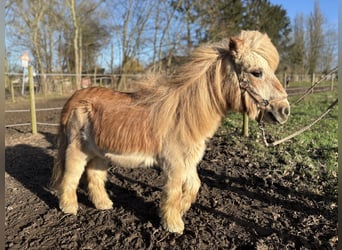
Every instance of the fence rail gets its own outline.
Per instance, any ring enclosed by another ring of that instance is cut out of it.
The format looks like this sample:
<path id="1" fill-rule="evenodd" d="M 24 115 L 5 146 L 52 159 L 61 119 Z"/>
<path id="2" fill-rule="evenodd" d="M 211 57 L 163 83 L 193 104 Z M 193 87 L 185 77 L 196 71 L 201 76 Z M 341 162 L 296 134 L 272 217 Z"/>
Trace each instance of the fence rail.
<path id="1" fill-rule="evenodd" d="M 307 91 L 308 88 L 302 87 L 290 87 L 286 89 L 287 94 L 290 96 L 302 95 L 303 94 Z M 324 92 L 333 91 L 337 89 L 337 86 L 317 86 L 319 87 L 315 87 L 312 91 L 312 93 L 317 93 Z"/>
<path id="2" fill-rule="evenodd" d="M 42 94 L 46 95 L 48 94 L 61 95 L 70 94 L 76 90 L 76 83 L 75 81 L 77 74 L 51 73 L 46 73 L 44 74 L 34 74 L 33 76 L 34 89 L 36 94 Z M 92 86 L 100 86 L 109 87 L 120 90 L 128 90 L 134 88 L 133 83 L 139 81 L 143 76 L 143 74 L 81 74 L 81 88 Z M 10 72 L 5 74 L 5 90 L 6 98 L 11 98 L 14 102 L 17 95 L 24 95 L 28 93 L 29 81 L 29 77 L 20 73 Z"/>
<path id="3" fill-rule="evenodd" d="M 57 126 L 60 124 L 37 122 L 36 119 L 36 112 L 40 112 L 57 110 L 61 110 L 62 107 L 47 108 L 43 108 L 35 109 L 35 102 L 34 97 L 37 90 L 37 84 L 33 76 L 31 66 L 29 66 L 29 71 L 28 80 L 30 99 L 30 109 L 9 110 L 5 110 L 5 113 L 10 113 L 31 112 L 31 123 L 25 123 L 4 125 L 7 128 L 21 126 L 27 126 L 31 125 L 32 129 L 32 133 L 35 134 L 37 125 L 48 126 Z M 141 75 L 126 74 L 128 75 L 110 75 L 110 77 L 101 75 L 97 75 L 97 77 L 93 78 L 93 83 L 90 84 L 90 86 L 102 86 L 113 87 L 113 77 L 123 77 L 127 79 L 132 82 L 143 76 Z M 58 84 L 62 90 L 66 91 L 69 84 L 71 87 L 71 82 L 70 77 L 74 77 L 76 74 L 45 74 L 45 78 L 46 76 L 52 77 L 49 82 L 55 87 L 50 89 L 56 90 Z M 331 86 L 321 86 L 315 87 L 312 91 L 313 93 L 329 91 L 333 91 L 337 88 L 335 84 L 335 76 L 331 76 L 327 78 L 331 81 Z M 287 87 L 286 90 L 289 96 L 300 95 L 307 91 L 307 87 Z M 22 74 L 12 73 L 8 73 L 7 76 L 22 77 Z M 106 79 L 104 78 L 112 80 L 110 84 L 105 84 L 105 82 L 100 79 Z M 124 88 L 127 89 L 133 88 L 125 82 Z M 74 92 L 74 88 L 69 88 L 70 92 Z M 88 77 L 93 75 L 87 74 L 83 75 Z M 15 85 L 10 84 L 12 89 Z M 12 92 L 12 98 L 14 102 L 13 96 Z M 82 78 L 85 79 L 90 79 L 88 78 Z M 115 87 L 118 89 L 118 86 Z"/>
<path id="4" fill-rule="evenodd" d="M 49 111 L 56 110 L 60 110 L 63 108 L 61 107 L 57 107 L 55 108 L 44 108 L 36 109 L 36 111 Z M 28 109 L 25 109 L 21 110 L 5 110 L 5 113 L 9 113 L 22 112 L 29 112 L 32 110 Z"/>
<path id="5" fill-rule="evenodd" d="M 42 74 L 33 74 L 34 89 L 36 94 L 39 94 L 68 95 L 76 90 L 75 83 L 76 74 L 64 73 L 46 73 Z M 127 90 L 134 88 L 134 84 L 144 77 L 144 74 L 122 74 L 94 73 L 88 73 L 84 74 L 81 74 L 81 87 L 97 86 L 112 87 L 110 88 L 121 90 Z M 28 93 L 28 76 L 23 75 L 23 73 L 11 72 L 7 72 L 5 80 L 6 97 L 15 100 L 16 96 Z M 276 76 L 284 83 L 284 87 L 288 88 L 304 82 L 309 83 L 315 82 L 316 80 L 328 75 L 326 78 L 326 82 L 330 82 L 332 86 L 336 83 L 337 77 L 337 73 L 329 74 L 291 74 L 283 73 Z"/>

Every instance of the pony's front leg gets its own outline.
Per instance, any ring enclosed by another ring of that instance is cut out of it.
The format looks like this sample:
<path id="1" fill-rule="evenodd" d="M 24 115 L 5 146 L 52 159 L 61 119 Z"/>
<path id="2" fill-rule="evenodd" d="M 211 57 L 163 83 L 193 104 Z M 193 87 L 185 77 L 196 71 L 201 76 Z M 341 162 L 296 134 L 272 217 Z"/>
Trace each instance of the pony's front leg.
<path id="1" fill-rule="evenodd" d="M 201 182 L 198 176 L 196 165 L 192 166 L 188 166 L 186 170 L 186 176 L 185 181 L 184 181 L 182 190 L 183 192 L 181 202 L 181 211 L 183 215 L 190 209 L 192 203 L 194 203 L 196 199 L 198 192 L 200 188 Z"/>
<path id="2" fill-rule="evenodd" d="M 163 191 L 160 210 L 161 214 L 162 226 L 170 232 L 173 232 L 182 234 L 184 229 L 184 223 L 182 219 L 182 209 L 181 205 L 182 195 L 182 188 L 184 177 L 184 170 L 185 170 L 183 166 L 179 167 L 171 167 L 165 168 L 167 179 L 167 181 Z"/>
<path id="3" fill-rule="evenodd" d="M 161 208 L 162 222 L 164 226 L 169 232 L 183 233 L 184 228 L 184 224 L 182 217 L 195 200 L 201 183 L 197 173 L 197 165 L 203 156 L 205 148 L 204 142 L 191 145 L 191 147 L 182 147 L 185 153 L 173 152 L 172 160 L 169 165 L 165 165 L 164 170 L 166 172 L 167 182 L 165 186 L 161 204 Z"/>

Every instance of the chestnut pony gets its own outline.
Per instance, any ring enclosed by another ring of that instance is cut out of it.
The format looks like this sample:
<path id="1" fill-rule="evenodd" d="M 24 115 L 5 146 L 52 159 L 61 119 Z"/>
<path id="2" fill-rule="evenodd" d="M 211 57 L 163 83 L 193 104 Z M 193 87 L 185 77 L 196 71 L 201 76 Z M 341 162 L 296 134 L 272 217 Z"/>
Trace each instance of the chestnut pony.
<path id="1" fill-rule="evenodd" d="M 166 179 L 160 206 L 161 221 L 165 229 L 171 232 L 182 233 L 185 227 L 182 217 L 195 200 L 200 187 L 200 182 L 196 167 L 204 155 L 206 141 L 213 136 L 219 125 L 222 118 L 230 111 L 247 112 L 250 118 L 268 122 L 283 123 L 287 120 L 290 110 L 286 92 L 274 73 L 279 61 L 278 53 L 268 36 L 257 31 L 243 31 L 238 35 L 218 43 L 202 46 L 194 50 L 188 62 L 182 66 L 170 77 L 152 76 L 144 81 L 140 90 L 131 93 L 117 92 L 111 89 L 96 87 L 87 88 L 76 91 L 66 103 L 61 114 L 58 142 L 58 151 L 52 174 L 51 185 L 57 192 L 60 209 L 66 213 L 77 214 L 78 206 L 76 191 L 81 177 L 84 172 L 87 178 L 89 197 L 97 209 L 112 209 L 112 203 L 105 189 L 108 161 L 124 167 L 139 167 L 157 164 L 163 169 Z"/>

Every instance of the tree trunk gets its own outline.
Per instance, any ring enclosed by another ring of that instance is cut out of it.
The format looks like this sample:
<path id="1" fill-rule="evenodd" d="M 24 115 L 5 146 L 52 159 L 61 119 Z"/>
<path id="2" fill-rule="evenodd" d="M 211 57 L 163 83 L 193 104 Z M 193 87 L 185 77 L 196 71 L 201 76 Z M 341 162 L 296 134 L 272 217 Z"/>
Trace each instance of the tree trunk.
<path id="1" fill-rule="evenodd" d="M 82 69 L 81 60 L 81 56 L 80 51 L 81 53 L 80 42 L 80 35 L 81 37 L 80 30 L 80 26 L 79 26 L 76 14 L 76 7 L 75 0 L 68 0 L 68 4 L 71 11 L 72 15 L 74 30 L 74 34 L 73 43 L 74 47 L 75 73 L 75 83 L 76 89 L 80 89 L 81 87 L 81 67 Z"/>

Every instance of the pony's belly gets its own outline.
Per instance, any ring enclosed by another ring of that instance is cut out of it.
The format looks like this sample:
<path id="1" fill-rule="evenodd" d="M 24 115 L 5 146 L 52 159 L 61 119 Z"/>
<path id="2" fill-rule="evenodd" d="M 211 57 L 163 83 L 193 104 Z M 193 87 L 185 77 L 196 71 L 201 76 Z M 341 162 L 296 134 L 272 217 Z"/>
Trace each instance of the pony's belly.
<path id="1" fill-rule="evenodd" d="M 122 154 L 124 155 L 109 153 L 105 153 L 104 156 L 107 160 L 123 167 L 133 168 L 136 167 L 150 167 L 156 164 L 156 159 L 152 156 L 140 154 Z"/>

